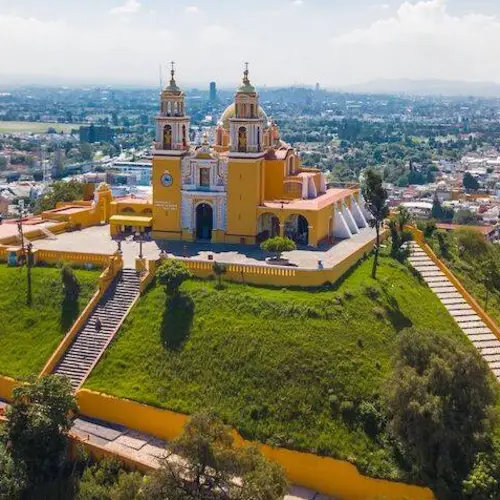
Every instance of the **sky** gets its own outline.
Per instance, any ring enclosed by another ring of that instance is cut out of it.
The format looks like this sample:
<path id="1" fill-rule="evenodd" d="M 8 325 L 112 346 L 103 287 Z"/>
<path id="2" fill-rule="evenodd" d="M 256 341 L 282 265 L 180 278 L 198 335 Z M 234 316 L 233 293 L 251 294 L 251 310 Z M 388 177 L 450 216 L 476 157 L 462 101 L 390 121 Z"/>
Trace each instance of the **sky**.
<path id="1" fill-rule="evenodd" d="M 320 83 L 323 87 L 334 88 L 381 79 L 432 79 L 500 82 L 500 0 L 207 0 L 39 0 L 0 0 L 0 82 L 39 83 L 90 83 L 95 84 L 158 85 L 160 63 L 166 80 L 168 61 L 176 60 L 178 82 L 184 86 L 206 85 L 213 79 L 222 87 L 235 87 L 240 80 L 244 62 L 249 61 L 251 81 L 258 86 L 299 85 Z"/>

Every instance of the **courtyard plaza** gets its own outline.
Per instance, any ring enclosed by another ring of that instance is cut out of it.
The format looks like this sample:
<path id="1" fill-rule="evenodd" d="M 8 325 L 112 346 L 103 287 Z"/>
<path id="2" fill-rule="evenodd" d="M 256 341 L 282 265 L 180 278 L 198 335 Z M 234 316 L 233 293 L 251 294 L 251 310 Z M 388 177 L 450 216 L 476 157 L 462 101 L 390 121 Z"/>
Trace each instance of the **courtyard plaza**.
<path id="1" fill-rule="evenodd" d="M 213 244 L 209 242 L 191 242 L 146 239 L 142 244 L 142 251 L 144 258 L 152 260 L 160 257 L 161 251 L 174 258 L 184 258 L 200 261 L 210 261 L 209 256 L 213 256 L 213 260 L 228 264 L 263 265 L 269 254 L 263 251 L 257 246 L 241 245 Z M 336 241 L 331 245 L 326 245 L 316 248 L 300 247 L 296 250 L 284 253 L 283 257 L 287 258 L 290 266 L 303 269 L 318 269 L 319 263 L 326 269 L 331 268 L 342 261 L 367 243 L 375 239 L 375 229 L 365 228 L 349 239 Z M 91 253 L 112 254 L 118 250 L 118 242 L 110 236 L 109 225 L 102 225 L 87 228 L 77 231 L 56 235 L 54 239 L 44 239 L 33 241 L 34 249 Z M 135 268 L 135 260 L 139 255 L 140 245 L 131 234 L 120 243 L 126 268 Z"/>

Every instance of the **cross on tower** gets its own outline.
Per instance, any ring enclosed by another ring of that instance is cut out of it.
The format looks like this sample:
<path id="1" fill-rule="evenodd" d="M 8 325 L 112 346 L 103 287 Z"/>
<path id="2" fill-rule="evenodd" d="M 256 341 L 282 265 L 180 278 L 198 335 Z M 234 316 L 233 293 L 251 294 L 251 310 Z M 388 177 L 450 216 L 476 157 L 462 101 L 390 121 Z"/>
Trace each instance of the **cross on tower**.
<path id="1" fill-rule="evenodd" d="M 171 75 L 173 79 L 175 72 L 175 61 L 171 61 Z"/>

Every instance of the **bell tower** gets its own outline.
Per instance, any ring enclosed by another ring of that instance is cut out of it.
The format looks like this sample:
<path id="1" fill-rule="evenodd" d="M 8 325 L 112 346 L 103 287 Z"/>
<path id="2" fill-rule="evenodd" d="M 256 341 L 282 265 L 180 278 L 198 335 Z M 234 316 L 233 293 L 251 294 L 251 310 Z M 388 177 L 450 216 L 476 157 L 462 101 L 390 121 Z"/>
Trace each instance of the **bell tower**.
<path id="1" fill-rule="evenodd" d="M 185 98 L 184 93 L 177 85 L 175 78 L 175 63 L 171 62 L 171 78 L 168 86 L 160 94 L 160 112 L 156 117 L 156 134 L 153 152 L 152 182 L 153 188 L 153 236 L 160 239 L 182 239 L 181 220 L 182 159 L 189 151 L 189 132 L 190 120 L 185 111 Z"/>
<path id="2" fill-rule="evenodd" d="M 248 62 L 246 63 L 242 82 L 235 95 L 235 115 L 229 119 L 229 145 L 227 194 L 227 215 L 226 242 L 232 243 L 255 244 L 257 231 L 257 207 L 263 202 L 264 182 L 264 150 L 263 146 L 264 124 L 264 119 L 259 112 L 259 98 L 256 90 L 249 80 Z"/>
<path id="3" fill-rule="evenodd" d="M 245 63 L 245 69 L 242 82 L 239 87 L 235 96 L 235 116 L 230 119 L 230 127 L 229 149 L 230 153 L 261 153 L 263 150 L 263 142 L 264 122 L 263 118 L 259 116 L 259 98 L 255 88 L 250 82 L 249 77 L 248 63 Z"/>
<path id="4" fill-rule="evenodd" d="M 189 147 L 189 118 L 185 113 L 185 98 L 184 94 L 177 85 L 175 79 L 175 63 L 171 62 L 171 77 L 169 85 L 161 92 L 160 114 L 156 118 L 156 134 L 155 149 L 166 153 L 173 152 L 186 151 Z"/>

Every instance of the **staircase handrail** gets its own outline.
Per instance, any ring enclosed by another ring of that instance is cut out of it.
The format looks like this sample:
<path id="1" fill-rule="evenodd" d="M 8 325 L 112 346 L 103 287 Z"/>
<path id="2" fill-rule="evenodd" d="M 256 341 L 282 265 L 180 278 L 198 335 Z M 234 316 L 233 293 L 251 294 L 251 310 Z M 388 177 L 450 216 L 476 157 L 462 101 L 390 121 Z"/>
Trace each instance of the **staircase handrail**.
<path id="1" fill-rule="evenodd" d="M 102 297 L 121 270 L 123 266 L 123 259 L 117 259 L 117 255 L 113 255 L 110 259 L 108 266 L 101 274 L 99 278 L 99 288 L 94 294 L 91 299 L 77 319 L 76 319 L 71 328 L 62 340 L 42 370 L 40 376 L 51 374 L 72 343 L 74 339 L 99 303 Z"/>
<path id="2" fill-rule="evenodd" d="M 500 327 L 484 310 L 472 295 L 467 290 L 451 271 L 439 258 L 434 252 L 430 246 L 426 243 L 423 232 L 413 226 L 407 226 L 404 228 L 412 232 L 414 240 L 445 275 L 472 308 L 499 340 L 500 340 Z"/>

